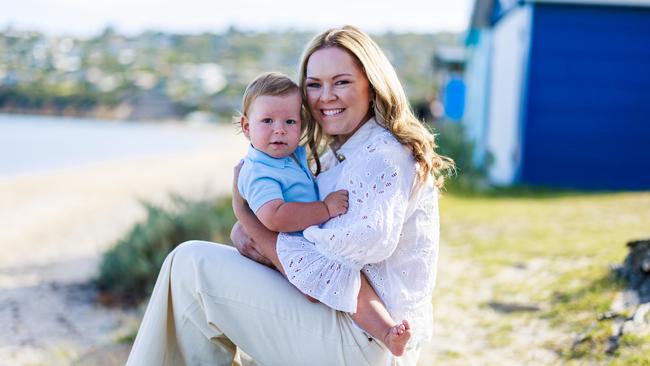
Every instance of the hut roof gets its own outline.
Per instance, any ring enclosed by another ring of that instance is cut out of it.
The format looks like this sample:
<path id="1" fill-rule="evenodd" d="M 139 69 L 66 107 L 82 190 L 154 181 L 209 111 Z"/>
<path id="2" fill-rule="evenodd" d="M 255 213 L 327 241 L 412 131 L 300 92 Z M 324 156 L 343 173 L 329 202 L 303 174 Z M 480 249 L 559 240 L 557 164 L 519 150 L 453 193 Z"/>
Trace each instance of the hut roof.
<path id="1" fill-rule="evenodd" d="M 615 6 L 650 7 L 650 0 L 475 0 L 469 26 L 471 29 L 488 28 L 492 26 L 492 16 L 495 6 L 500 5 L 502 10 L 504 14 L 511 9 L 523 4 L 542 3 L 580 5 Z"/>

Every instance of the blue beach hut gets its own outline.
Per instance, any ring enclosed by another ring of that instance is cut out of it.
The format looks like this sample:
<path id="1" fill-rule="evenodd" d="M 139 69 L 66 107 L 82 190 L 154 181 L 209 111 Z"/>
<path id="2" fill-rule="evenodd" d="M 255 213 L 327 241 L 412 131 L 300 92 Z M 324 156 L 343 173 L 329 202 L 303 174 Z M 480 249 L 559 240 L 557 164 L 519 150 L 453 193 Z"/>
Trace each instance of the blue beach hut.
<path id="1" fill-rule="evenodd" d="M 516 183 L 584 189 L 650 189 L 650 0 L 539 1 L 495 0 L 476 0 L 467 37 L 468 61 L 466 66 L 467 104 L 464 121 L 466 130 L 477 146 L 475 159 L 480 163 L 485 161 L 489 151 L 494 159 L 489 172 L 492 183 L 505 185 Z"/>

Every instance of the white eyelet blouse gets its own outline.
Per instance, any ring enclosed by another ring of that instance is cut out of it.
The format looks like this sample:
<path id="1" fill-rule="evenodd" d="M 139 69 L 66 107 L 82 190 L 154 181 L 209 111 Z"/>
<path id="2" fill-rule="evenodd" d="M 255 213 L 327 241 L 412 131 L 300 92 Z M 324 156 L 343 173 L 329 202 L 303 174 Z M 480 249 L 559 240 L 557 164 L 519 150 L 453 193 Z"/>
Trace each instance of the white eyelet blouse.
<path id="1" fill-rule="evenodd" d="M 332 308 L 347 312 L 355 312 L 360 284 L 359 270 L 363 271 L 395 321 L 408 320 L 412 327 L 412 343 L 431 338 L 432 328 L 432 309 L 431 298 L 436 276 L 439 235 L 439 223 L 437 193 L 431 179 L 416 192 L 412 193 L 417 165 L 408 149 L 399 143 L 391 133 L 371 119 L 362 126 L 337 152 L 346 156 L 340 163 L 330 151 L 321 158 L 325 171 L 316 178 L 321 198 L 336 190 L 345 189 L 349 191 L 349 208 L 347 214 L 331 219 L 320 226 L 309 227 L 301 234 L 282 233 L 278 236 L 277 253 L 291 283 L 303 292 Z"/>

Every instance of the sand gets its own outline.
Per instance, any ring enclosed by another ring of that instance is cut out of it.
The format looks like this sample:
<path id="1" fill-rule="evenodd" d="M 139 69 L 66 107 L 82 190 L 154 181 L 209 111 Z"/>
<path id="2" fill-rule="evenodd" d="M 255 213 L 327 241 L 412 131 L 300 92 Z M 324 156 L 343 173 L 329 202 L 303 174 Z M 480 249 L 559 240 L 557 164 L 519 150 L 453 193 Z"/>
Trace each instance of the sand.
<path id="1" fill-rule="evenodd" d="M 144 217 L 143 201 L 165 204 L 171 192 L 190 198 L 204 198 L 229 193 L 232 182 L 232 168 L 246 152 L 247 142 L 229 126 L 203 128 L 200 133 L 214 136 L 213 141 L 184 152 L 132 158 L 32 175 L 0 178 L 0 251 L 0 360 L 2 365 L 67 365 L 86 358 L 98 349 L 110 348 L 109 357 L 87 363 L 121 364 L 128 349 L 115 344 L 116 339 L 136 325 L 140 318 L 137 311 L 104 308 L 94 302 L 94 289 L 86 284 L 96 274 L 100 256 L 131 228 L 133 224 Z M 110 362 L 113 355 L 116 363 Z"/>

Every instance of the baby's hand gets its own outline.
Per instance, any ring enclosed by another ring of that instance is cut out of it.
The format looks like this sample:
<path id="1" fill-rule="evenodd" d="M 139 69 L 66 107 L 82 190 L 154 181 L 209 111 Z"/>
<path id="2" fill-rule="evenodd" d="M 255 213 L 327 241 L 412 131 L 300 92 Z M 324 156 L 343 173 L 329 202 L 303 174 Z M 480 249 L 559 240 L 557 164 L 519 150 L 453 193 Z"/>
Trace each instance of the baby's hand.
<path id="1" fill-rule="evenodd" d="M 346 213 L 348 208 L 348 190 L 340 190 L 331 193 L 325 198 L 323 202 L 324 202 L 331 218 L 341 215 Z"/>

